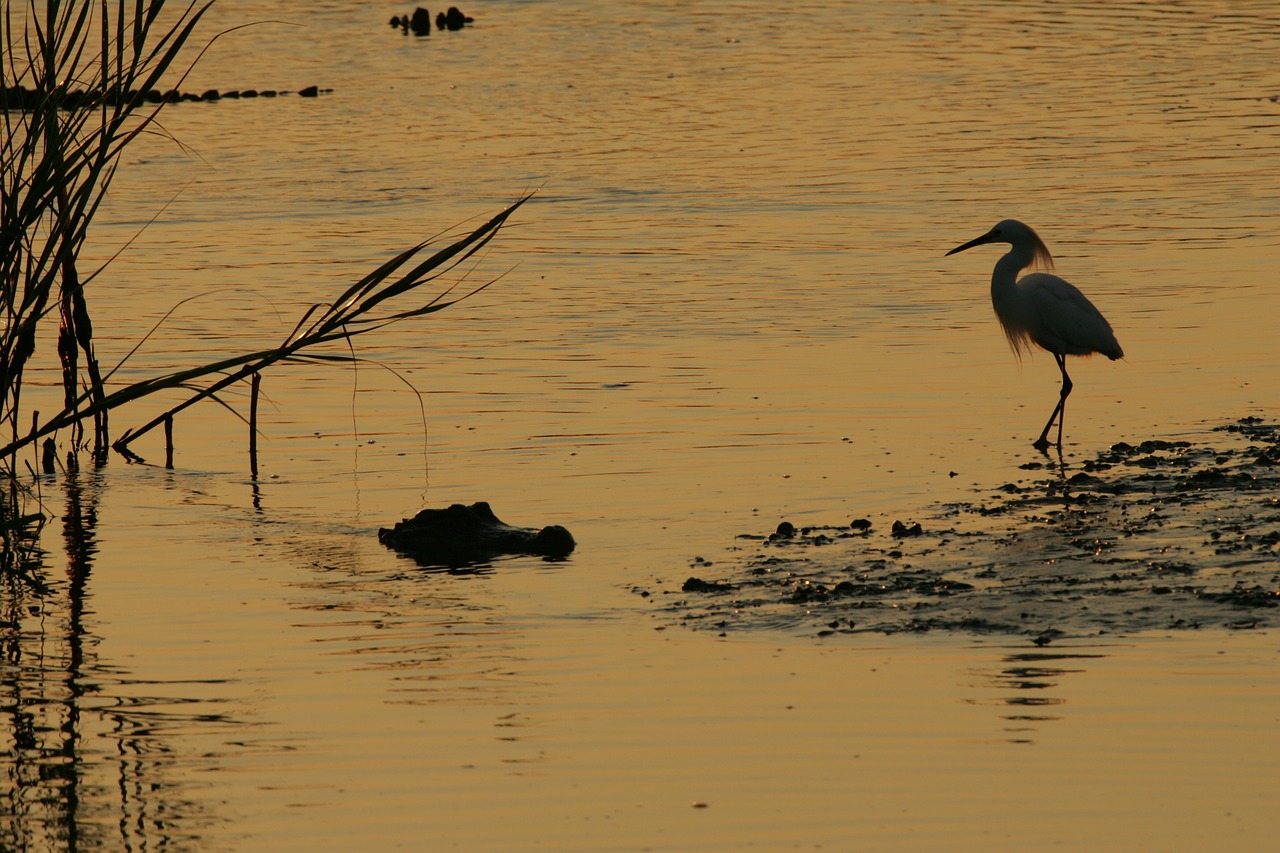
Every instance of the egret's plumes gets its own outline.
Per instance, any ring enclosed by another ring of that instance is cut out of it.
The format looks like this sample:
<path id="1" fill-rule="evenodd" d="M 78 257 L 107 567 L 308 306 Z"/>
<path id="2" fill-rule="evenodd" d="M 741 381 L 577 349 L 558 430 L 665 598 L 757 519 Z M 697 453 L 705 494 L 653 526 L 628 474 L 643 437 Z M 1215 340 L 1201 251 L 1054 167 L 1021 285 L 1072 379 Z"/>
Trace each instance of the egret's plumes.
<path id="1" fill-rule="evenodd" d="M 949 251 L 947 256 L 980 245 L 997 242 L 1010 244 L 1010 250 L 998 260 L 992 273 L 991 294 L 994 309 L 1010 346 L 1019 358 L 1035 344 L 1053 354 L 1061 372 L 1063 382 L 1059 402 L 1035 445 L 1042 449 L 1048 446 L 1047 432 L 1058 419 L 1058 445 L 1061 446 L 1062 428 L 1061 416 L 1072 385 L 1065 368 L 1065 355 L 1087 356 L 1098 352 L 1113 360 L 1122 358 L 1124 353 L 1109 324 L 1098 309 L 1072 284 L 1049 272 L 1034 272 L 1019 279 L 1018 274 L 1030 267 L 1053 268 L 1052 257 L 1046 245 L 1030 227 L 1018 220 L 1002 220 L 987 233 Z"/>
<path id="2" fill-rule="evenodd" d="M 1054 270 L 1054 261 L 1048 248 L 1038 235 L 1029 226 L 1025 226 L 1032 243 L 1032 268 L 1050 271 Z"/>

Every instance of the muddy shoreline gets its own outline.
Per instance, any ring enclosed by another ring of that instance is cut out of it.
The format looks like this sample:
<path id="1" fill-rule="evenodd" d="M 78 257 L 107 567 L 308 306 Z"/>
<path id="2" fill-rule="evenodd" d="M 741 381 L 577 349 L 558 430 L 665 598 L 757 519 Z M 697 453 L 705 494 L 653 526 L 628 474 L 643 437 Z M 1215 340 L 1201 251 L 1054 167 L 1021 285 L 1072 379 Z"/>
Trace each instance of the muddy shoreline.
<path id="1" fill-rule="evenodd" d="M 1119 443 L 1080 464 L 1062 465 L 1052 458 L 1022 466 L 1028 477 L 977 492 L 972 500 L 926 507 L 917 517 L 878 526 L 864 519 L 800 529 L 783 520 L 774 531 L 741 534 L 723 559 L 692 558 L 685 578 L 669 577 L 634 590 L 654 601 L 662 617 L 690 628 L 724 632 L 757 629 L 781 629 L 821 635 L 942 631 L 1030 636 L 1041 645 L 1057 639 L 1205 628 L 1244 630 L 1275 626 L 1280 618 L 1280 426 L 1245 417 L 1193 441 L 1149 440 L 1137 445 Z"/>

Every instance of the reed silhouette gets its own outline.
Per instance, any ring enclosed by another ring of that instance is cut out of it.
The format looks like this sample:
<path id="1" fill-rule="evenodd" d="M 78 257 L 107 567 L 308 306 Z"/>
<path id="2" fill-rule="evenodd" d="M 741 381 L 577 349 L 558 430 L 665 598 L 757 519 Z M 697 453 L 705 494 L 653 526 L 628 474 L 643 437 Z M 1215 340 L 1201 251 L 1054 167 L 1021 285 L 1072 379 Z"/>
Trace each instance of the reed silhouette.
<path id="1" fill-rule="evenodd" d="M 147 98 L 148 92 L 178 88 L 212 42 L 239 27 L 215 34 L 183 69 L 175 64 L 214 0 L 194 2 L 176 14 L 161 15 L 163 0 L 48 2 L 42 5 L 4 1 L 0 23 L 5 59 L 0 65 L 0 187 L 0 312 L 0 473 L 6 484 L 0 499 L 0 533 L 4 541 L 0 570 L 12 570 L 28 563 L 45 516 L 18 475 L 20 450 L 37 448 L 45 472 L 57 467 L 60 440 L 73 452 L 90 451 L 95 464 L 104 463 L 112 448 L 130 460 L 141 460 L 129 445 L 161 424 L 166 426 L 166 463 L 171 465 L 173 417 L 238 382 L 248 382 L 255 401 L 260 372 L 280 362 L 304 358 L 350 361 L 355 355 L 308 355 L 313 347 L 350 340 L 396 322 L 437 312 L 491 285 L 496 278 L 462 290 L 455 280 L 423 295 L 423 290 L 483 249 L 530 194 L 521 197 L 476 228 L 445 236 L 429 255 L 432 238 L 400 252 L 349 287 L 337 300 L 309 307 L 280 345 L 121 385 L 109 381 L 146 338 L 109 371 L 99 364 L 86 288 L 106 267 L 83 271 L 78 261 L 92 222 L 117 171 L 122 151 L 144 131 L 165 133 L 155 120 L 168 103 Z M 54 327 L 63 391 L 62 408 L 51 414 L 25 411 L 22 393 L 24 372 L 35 356 L 41 329 Z M 108 419 L 113 411 L 152 394 L 173 389 L 187 389 L 191 396 L 153 420 L 112 440 Z M 159 85 L 166 74 L 179 77 L 173 87 Z M 249 423 L 254 435 L 256 407 L 251 405 Z"/>

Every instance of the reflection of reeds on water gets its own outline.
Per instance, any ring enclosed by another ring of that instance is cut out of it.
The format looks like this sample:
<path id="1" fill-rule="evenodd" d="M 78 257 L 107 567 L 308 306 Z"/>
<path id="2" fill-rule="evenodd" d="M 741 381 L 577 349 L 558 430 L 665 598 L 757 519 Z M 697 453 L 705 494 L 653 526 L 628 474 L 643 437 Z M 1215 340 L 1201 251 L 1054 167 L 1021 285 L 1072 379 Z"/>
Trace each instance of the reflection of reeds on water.
<path id="1" fill-rule="evenodd" d="M 0 773 L 0 850 L 148 849 L 190 845 L 210 819 L 185 794 L 180 779 L 193 768 L 178 766 L 166 732 L 229 727 L 238 725 L 200 698 L 141 695 L 139 689 L 160 692 L 132 682 L 125 674 L 97 658 L 99 641 L 86 617 L 87 585 L 96 551 L 98 488 L 96 473 L 72 472 L 61 481 L 66 499 L 61 512 L 67 575 L 38 590 L 15 573 L 0 573 L 0 749 L 5 755 Z M 217 755 L 209 755 L 204 770 L 217 768 Z"/>

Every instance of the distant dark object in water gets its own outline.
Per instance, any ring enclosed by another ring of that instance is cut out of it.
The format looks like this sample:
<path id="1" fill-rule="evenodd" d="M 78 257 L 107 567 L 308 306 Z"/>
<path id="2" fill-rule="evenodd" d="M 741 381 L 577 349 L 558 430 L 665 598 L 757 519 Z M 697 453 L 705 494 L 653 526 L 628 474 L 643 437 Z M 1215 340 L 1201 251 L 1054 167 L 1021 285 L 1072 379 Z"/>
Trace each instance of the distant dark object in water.
<path id="1" fill-rule="evenodd" d="M 474 19 L 472 17 L 464 15 L 457 7 L 450 7 L 447 12 L 438 14 L 436 18 L 437 29 L 447 29 L 451 31 L 461 30 L 467 24 L 473 23 Z"/>
<path id="2" fill-rule="evenodd" d="M 394 16 L 390 19 L 390 26 L 406 32 L 412 31 L 415 35 L 422 36 L 431 35 L 431 19 L 429 11 L 422 7 L 417 7 L 412 15 Z"/>
<path id="3" fill-rule="evenodd" d="M 403 520 L 390 529 L 379 529 L 378 538 L 382 544 L 413 558 L 423 565 L 438 565 L 458 567 L 485 561 L 504 554 L 541 556 L 548 559 L 564 559 L 574 550 L 576 544 L 568 529 L 558 525 L 548 526 L 538 530 L 508 525 L 497 518 L 486 501 L 470 505 L 454 504 L 445 509 L 424 509 L 412 518 Z"/>
<path id="4" fill-rule="evenodd" d="M 65 110 L 94 109 L 103 105 L 112 106 L 131 103 L 168 104 L 187 102 L 216 102 L 226 99 L 284 96 L 291 93 L 281 90 L 227 90 L 209 89 L 200 94 L 170 90 L 149 89 L 145 91 L 108 89 L 104 91 L 86 90 L 59 90 L 51 97 L 58 107 Z M 51 98 L 50 94 L 39 89 L 29 89 L 23 86 L 0 87 L 0 112 L 23 112 L 47 108 Z M 322 93 L 329 93 L 333 90 L 312 85 L 299 90 L 296 94 L 303 97 L 315 97 Z"/>
<path id="5" fill-rule="evenodd" d="M 409 21 L 409 29 L 416 35 L 429 35 L 431 31 L 431 19 L 429 11 L 422 7 L 417 7 Z"/>
<path id="6" fill-rule="evenodd" d="M 431 31 L 431 17 L 427 8 L 417 7 L 412 15 L 393 16 L 390 21 L 391 27 L 400 29 L 406 32 L 412 32 L 416 35 L 423 36 L 429 35 Z M 455 31 L 463 29 L 466 25 L 475 22 L 472 17 L 464 14 L 456 7 L 450 7 L 447 11 L 438 13 L 435 17 L 436 29 Z"/>

